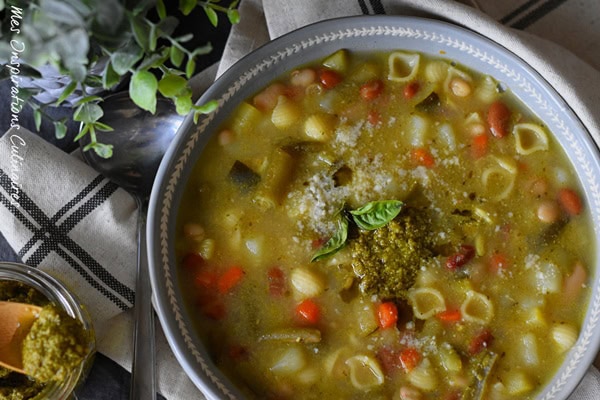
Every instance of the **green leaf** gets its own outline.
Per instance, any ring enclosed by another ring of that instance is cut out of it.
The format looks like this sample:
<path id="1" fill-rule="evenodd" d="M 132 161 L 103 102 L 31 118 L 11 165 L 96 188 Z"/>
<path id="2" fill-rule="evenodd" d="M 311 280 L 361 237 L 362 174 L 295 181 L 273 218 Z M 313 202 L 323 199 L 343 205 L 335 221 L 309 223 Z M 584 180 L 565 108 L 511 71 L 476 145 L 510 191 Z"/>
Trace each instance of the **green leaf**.
<path id="1" fill-rule="evenodd" d="M 92 95 L 84 97 L 77 101 L 76 105 L 80 105 L 82 104 L 94 102 L 98 102 L 102 100 L 102 97 L 100 97 L 96 95 Z"/>
<path id="2" fill-rule="evenodd" d="M 33 113 L 33 116 L 36 130 L 39 132 L 41 126 L 42 118 L 42 114 L 40 110 L 41 109 L 35 109 Z"/>
<path id="3" fill-rule="evenodd" d="M 112 67 L 117 75 L 121 76 L 124 75 L 142 58 L 143 54 L 143 50 L 133 41 L 129 41 L 126 45 L 111 55 L 111 61 Z"/>
<path id="4" fill-rule="evenodd" d="M 395 218 L 400 212 L 404 204 L 403 202 L 396 200 L 384 200 L 382 201 L 373 201 L 357 209 L 349 212 L 352 214 L 354 222 L 363 230 L 372 230 L 377 229 L 385 225 Z"/>
<path id="5" fill-rule="evenodd" d="M 215 10 L 209 6 L 204 6 L 203 8 L 209 20 L 214 27 L 217 27 L 218 23 L 218 16 Z"/>
<path id="6" fill-rule="evenodd" d="M 156 7 L 157 13 L 160 19 L 162 19 L 166 18 L 167 14 L 166 8 L 164 3 L 163 0 L 157 0 Z"/>
<path id="7" fill-rule="evenodd" d="M 198 112 L 203 114 L 207 114 L 212 112 L 218 108 L 219 104 L 217 100 L 211 100 L 202 105 L 198 105 L 194 106 L 194 109 Z"/>
<path id="8" fill-rule="evenodd" d="M 150 38 L 151 27 L 148 21 L 141 17 L 136 17 L 130 19 L 132 29 L 134 36 L 135 40 L 143 50 L 149 50 L 150 46 L 149 38 Z"/>
<path id="9" fill-rule="evenodd" d="M 155 76 L 151 72 L 142 70 L 134 73 L 131 79 L 129 90 L 132 101 L 141 108 L 154 114 L 156 110 L 156 94 L 158 87 L 158 82 Z"/>
<path id="10" fill-rule="evenodd" d="M 102 77 L 102 85 L 104 89 L 110 89 L 120 82 L 121 78 L 119 74 L 115 71 L 112 65 L 112 62 L 108 62 L 103 72 Z"/>
<path id="11" fill-rule="evenodd" d="M 0 11 L 3 11 L 5 7 L 5 3 L 4 0 L 0 0 Z"/>
<path id="12" fill-rule="evenodd" d="M 112 157 L 113 151 L 113 145 L 111 144 L 105 144 L 96 142 L 92 147 L 95 152 L 99 157 L 107 159 Z"/>
<path id="13" fill-rule="evenodd" d="M 176 46 L 174 45 L 170 47 L 170 59 L 172 64 L 177 67 L 180 67 L 182 63 L 185 56 L 185 53 L 180 49 Z"/>
<path id="14" fill-rule="evenodd" d="M 229 20 L 232 25 L 238 24 L 240 21 L 240 17 L 239 13 L 237 9 L 228 9 L 227 14 L 227 16 Z"/>
<path id="15" fill-rule="evenodd" d="M 67 127 L 65 123 L 61 121 L 54 121 L 55 135 L 56 139 L 63 139 L 66 135 L 67 131 Z"/>
<path id="16" fill-rule="evenodd" d="M 338 221 L 338 226 L 336 231 L 333 235 L 312 257 L 311 262 L 317 261 L 327 256 L 331 255 L 335 253 L 345 246 L 348 236 L 348 220 L 341 212 Z"/>
<path id="17" fill-rule="evenodd" d="M 191 97 L 191 90 L 190 92 L 179 96 L 175 97 L 175 101 L 176 111 L 179 115 L 187 115 L 192 109 L 193 103 Z"/>
<path id="18" fill-rule="evenodd" d="M 111 132 L 115 130 L 110 126 L 104 123 L 98 121 L 94 123 L 95 128 L 100 131 L 107 132 Z"/>
<path id="19" fill-rule="evenodd" d="M 179 9 L 182 13 L 184 15 L 189 15 L 197 5 L 197 1 L 195 0 L 180 0 L 179 3 Z"/>
<path id="20" fill-rule="evenodd" d="M 186 76 L 189 80 L 192 77 L 195 71 L 196 67 L 196 63 L 194 59 L 192 58 L 190 58 L 187 63 L 186 66 Z"/>
<path id="21" fill-rule="evenodd" d="M 154 5 L 154 0 L 139 0 L 135 2 L 136 4 L 132 11 L 135 16 L 142 14 L 145 15 L 148 10 Z"/>
<path id="22" fill-rule="evenodd" d="M 163 66 L 163 65 L 169 57 L 169 49 L 165 47 L 158 53 L 153 53 L 150 55 L 145 57 L 141 63 L 137 66 L 136 70 L 145 70 L 155 68 L 159 68 Z"/>
<path id="23" fill-rule="evenodd" d="M 173 74 L 167 74 L 158 82 L 158 89 L 161 94 L 166 97 L 171 98 L 179 95 L 187 89 L 187 80 L 180 76 Z"/>
<path id="24" fill-rule="evenodd" d="M 185 34 L 174 39 L 179 43 L 185 43 L 193 39 L 194 35 L 190 33 L 186 34 Z"/>
<path id="25" fill-rule="evenodd" d="M 85 124 L 92 124 L 99 120 L 104 114 L 102 109 L 97 103 L 86 102 L 77 107 L 73 115 L 73 118 L 75 121 L 82 122 Z"/>
<path id="26" fill-rule="evenodd" d="M 80 131 L 76 137 L 72 140 L 75 142 L 79 140 L 86 135 L 89 131 L 92 124 L 84 123 Z"/>
<path id="27" fill-rule="evenodd" d="M 77 86 L 77 82 L 73 81 L 71 81 L 65 88 L 57 100 L 55 104 L 57 106 L 61 106 L 59 105 L 63 102 L 73 93 Z"/>

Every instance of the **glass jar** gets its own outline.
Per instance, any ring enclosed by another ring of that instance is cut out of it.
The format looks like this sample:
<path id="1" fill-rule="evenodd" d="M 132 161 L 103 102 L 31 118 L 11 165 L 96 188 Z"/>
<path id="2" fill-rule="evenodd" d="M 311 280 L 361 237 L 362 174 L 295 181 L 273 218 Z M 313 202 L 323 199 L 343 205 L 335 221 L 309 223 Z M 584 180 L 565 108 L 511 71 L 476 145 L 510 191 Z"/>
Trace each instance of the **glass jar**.
<path id="1" fill-rule="evenodd" d="M 95 351 L 95 337 L 91 319 L 88 313 L 73 293 L 68 290 L 62 283 L 43 271 L 21 264 L 9 262 L 0 262 L 0 281 L 17 281 L 37 290 L 57 307 L 61 308 L 68 314 L 81 322 L 88 337 L 89 347 L 87 355 L 79 366 L 72 371 L 64 381 L 47 383 L 41 391 L 31 399 L 40 400 L 64 400 L 76 398 L 74 391 L 84 380 L 90 369 Z"/>

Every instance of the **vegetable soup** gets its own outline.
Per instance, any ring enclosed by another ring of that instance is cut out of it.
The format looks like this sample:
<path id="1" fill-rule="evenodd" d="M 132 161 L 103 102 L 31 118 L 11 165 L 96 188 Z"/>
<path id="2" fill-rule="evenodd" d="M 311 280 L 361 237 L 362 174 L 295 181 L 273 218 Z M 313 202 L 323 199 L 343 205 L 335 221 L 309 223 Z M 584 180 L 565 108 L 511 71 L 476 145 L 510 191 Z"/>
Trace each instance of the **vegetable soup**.
<path id="1" fill-rule="evenodd" d="M 180 284 L 198 332 L 217 366 L 251 399 L 532 399 L 552 378 L 578 337 L 590 293 L 587 285 L 594 260 L 592 225 L 575 172 L 556 140 L 543 124 L 501 83 L 449 60 L 413 52 L 361 53 L 340 50 L 320 61 L 291 71 L 239 105 L 207 145 L 193 171 L 179 210 L 176 244 Z"/>

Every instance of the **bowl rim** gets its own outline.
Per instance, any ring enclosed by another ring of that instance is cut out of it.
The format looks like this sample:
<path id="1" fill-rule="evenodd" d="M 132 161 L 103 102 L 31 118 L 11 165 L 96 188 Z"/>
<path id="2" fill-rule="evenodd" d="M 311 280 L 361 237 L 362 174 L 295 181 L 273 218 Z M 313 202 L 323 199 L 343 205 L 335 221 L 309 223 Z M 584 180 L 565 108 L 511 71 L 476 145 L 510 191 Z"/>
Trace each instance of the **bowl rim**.
<path id="1" fill-rule="evenodd" d="M 451 59 L 460 55 L 482 68 L 458 61 L 469 68 L 494 76 L 498 81 L 506 84 L 516 96 L 550 127 L 577 173 L 590 211 L 594 228 L 596 249 L 600 235 L 600 185 L 598 181 L 600 166 L 598 147 L 585 126 L 559 93 L 529 64 L 506 48 L 490 39 L 464 27 L 448 22 L 421 17 L 379 15 L 343 17 L 321 21 L 295 30 L 269 42 L 242 58 L 216 80 L 197 102 L 202 103 L 215 98 L 219 103 L 217 110 L 208 116 L 202 116 L 195 127 L 191 116 L 185 119 L 160 165 L 150 199 L 147 229 L 148 255 L 157 312 L 168 342 L 180 364 L 196 386 L 211 398 L 243 398 L 209 359 L 196 334 L 188 330 L 191 326 L 176 288 L 177 280 L 171 240 L 181 194 L 191 168 L 211 134 L 200 134 L 217 126 L 232 107 L 285 71 L 332 53 L 331 47 L 341 48 L 365 40 L 377 51 L 397 50 L 418 51 Z M 600 318 L 600 282 L 597 255 L 592 270 L 594 284 L 584 322 L 577 342 L 549 384 L 538 395 L 539 399 L 561 398 L 572 392 L 584 376 L 600 347 L 600 330 L 597 325 Z M 445 54 L 417 49 L 404 49 L 407 43 L 424 43 L 444 50 Z M 310 59 L 290 64 L 285 63 L 297 53 L 308 54 Z M 399 45 L 391 46 L 391 38 L 397 40 Z"/>

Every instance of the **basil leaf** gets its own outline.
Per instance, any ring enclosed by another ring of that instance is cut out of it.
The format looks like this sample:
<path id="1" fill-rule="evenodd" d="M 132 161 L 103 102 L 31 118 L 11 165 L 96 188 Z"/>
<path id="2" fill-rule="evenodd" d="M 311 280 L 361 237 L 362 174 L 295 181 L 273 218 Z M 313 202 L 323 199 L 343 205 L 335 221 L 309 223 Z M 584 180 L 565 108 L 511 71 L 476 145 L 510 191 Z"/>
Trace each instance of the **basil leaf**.
<path id="1" fill-rule="evenodd" d="M 396 200 L 385 200 L 381 201 L 373 201 L 355 210 L 350 211 L 354 221 L 360 229 L 367 230 L 375 230 L 385 225 L 396 217 L 401 210 L 404 204 L 403 202 Z"/>
<path id="2" fill-rule="evenodd" d="M 340 250 L 345 244 L 347 240 L 348 234 L 348 219 L 341 213 L 338 222 L 338 226 L 336 231 L 333 235 L 312 257 L 311 262 L 317 261 L 325 257 L 333 254 Z"/>

